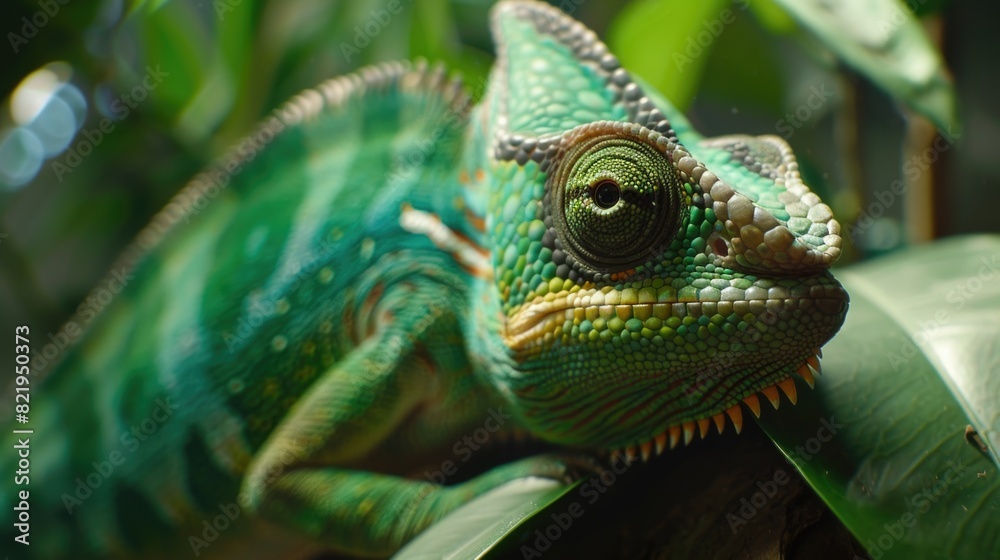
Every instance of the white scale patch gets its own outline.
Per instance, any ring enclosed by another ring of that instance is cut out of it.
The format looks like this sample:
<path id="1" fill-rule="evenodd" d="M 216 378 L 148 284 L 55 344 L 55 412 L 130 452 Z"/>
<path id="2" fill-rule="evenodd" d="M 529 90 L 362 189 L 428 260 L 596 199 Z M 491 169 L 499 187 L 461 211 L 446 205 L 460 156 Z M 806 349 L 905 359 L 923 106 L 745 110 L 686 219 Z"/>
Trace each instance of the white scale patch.
<path id="1" fill-rule="evenodd" d="M 271 344 L 274 351 L 277 352 L 283 351 L 287 346 L 288 342 L 286 337 L 280 335 L 273 337 Z"/>
<path id="2" fill-rule="evenodd" d="M 334 272 L 331 268 L 327 266 L 322 268 L 319 272 L 318 277 L 320 283 L 324 284 L 328 284 L 332 280 L 334 276 Z"/>
<path id="3" fill-rule="evenodd" d="M 371 238 L 367 237 L 362 240 L 359 257 L 363 260 L 369 260 L 373 256 L 375 248 L 375 241 Z"/>
<path id="4" fill-rule="evenodd" d="M 402 228 L 412 233 L 426 235 L 435 245 L 451 254 L 460 264 L 473 271 L 479 276 L 485 277 L 489 276 L 491 270 L 488 258 L 472 243 L 456 233 L 441 221 L 437 215 L 427 212 L 415 209 L 406 204 L 401 212 L 399 222 Z"/>

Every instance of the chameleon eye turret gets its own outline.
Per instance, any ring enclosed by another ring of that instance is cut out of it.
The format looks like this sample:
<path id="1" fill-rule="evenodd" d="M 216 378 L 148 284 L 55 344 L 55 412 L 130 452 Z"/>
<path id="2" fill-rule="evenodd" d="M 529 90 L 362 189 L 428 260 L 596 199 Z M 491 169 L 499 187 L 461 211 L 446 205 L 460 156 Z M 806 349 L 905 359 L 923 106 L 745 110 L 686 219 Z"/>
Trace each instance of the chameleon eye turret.
<path id="1" fill-rule="evenodd" d="M 686 208 L 680 177 L 668 154 L 641 133 L 632 133 L 612 123 L 583 127 L 565 140 L 567 147 L 554 163 L 555 169 L 546 187 L 547 212 L 562 247 L 579 266 L 577 271 L 609 273 L 621 272 L 652 259 L 657 249 L 662 250 L 677 233 L 678 224 Z"/>

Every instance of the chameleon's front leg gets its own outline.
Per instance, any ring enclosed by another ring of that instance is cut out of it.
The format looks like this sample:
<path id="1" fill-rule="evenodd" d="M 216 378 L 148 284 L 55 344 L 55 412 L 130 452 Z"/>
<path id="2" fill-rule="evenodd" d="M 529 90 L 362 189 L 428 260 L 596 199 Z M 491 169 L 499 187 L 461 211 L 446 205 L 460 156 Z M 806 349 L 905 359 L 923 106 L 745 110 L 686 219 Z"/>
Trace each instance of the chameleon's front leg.
<path id="1" fill-rule="evenodd" d="M 532 475 L 560 478 L 566 473 L 562 462 L 543 456 L 505 465 L 459 485 L 450 487 L 345 467 L 364 457 L 384 440 L 428 396 L 433 366 L 418 355 L 403 334 L 385 333 L 359 347 L 328 371 L 292 409 L 249 465 L 242 489 L 250 510 L 261 517 L 301 533 L 332 549 L 364 556 L 388 556 L 437 519 L 472 498 L 515 478 Z M 404 349 L 391 356 L 391 348 Z"/>

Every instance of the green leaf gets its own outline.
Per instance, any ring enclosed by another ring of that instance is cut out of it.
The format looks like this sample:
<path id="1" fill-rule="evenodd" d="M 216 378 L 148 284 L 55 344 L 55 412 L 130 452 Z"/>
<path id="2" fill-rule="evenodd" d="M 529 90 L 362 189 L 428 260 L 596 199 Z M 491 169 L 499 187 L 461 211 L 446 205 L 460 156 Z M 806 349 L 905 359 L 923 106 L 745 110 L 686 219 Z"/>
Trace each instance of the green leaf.
<path id="1" fill-rule="evenodd" d="M 777 0 L 757 0 L 749 4 L 750 8 L 762 26 L 772 33 L 779 34 L 787 34 L 797 29 L 797 24 L 783 8 L 776 3 Z"/>
<path id="2" fill-rule="evenodd" d="M 440 0 L 415 3 L 411 4 L 409 50 L 411 57 L 421 57 L 433 62 L 443 62 L 449 70 L 462 76 L 474 96 L 479 97 L 484 87 L 488 69 L 491 65 L 491 57 L 485 53 L 469 47 L 460 40 L 460 27 L 457 20 L 453 3 Z"/>
<path id="3" fill-rule="evenodd" d="M 712 44 L 734 17 L 737 10 L 728 0 L 711 0 L 699 2 L 676 0 L 640 0 L 627 5 L 611 24 L 607 34 L 607 41 L 610 48 L 619 58 L 623 66 L 643 78 L 683 111 L 689 106 L 696 93 Z M 673 30 L 655 34 L 655 41 L 651 41 L 650 30 Z"/>
<path id="4" fill-rule="evenodd" d="M 170 1 L 171 0 L 130 0 L 127 4 L 127 13 L 130 15 L 134 14 L 144 9 L 150 12 L 156 11 L 157 10 Z"/>
<path id="5" fill-rule="evenodd" d="M 824 348 L 823 374 L 813 391 L 799 391 L 800 403 L 762 419 L 764 428 L 835 513 L 875 558 L 1000 558 L 1000 486 L 997 452 L 1000 447 L 1000 258 L 1000 236 L 982 236 L 947 240 L 840 271 L 837 275 L 852 296 L 851 309 L 839 335 Z M 966 439 L 966 426 L 972 426 L 989 449 L 984 451 Z"/>
<path id="6" fill-rule="evenodd" d="M 836 2 L 821 0 L 774 0 L 843 60 L 896 98 L 930 119 L 941 129 L 950 131 L 955 121 L 955 97 L 953 85 L 945 70 L 942 60 L 919 21 L 901 0 L 848 0 Z"/>
<path id="7" fill-rule="evenodd" d="M 129 90 L 140 85 L 148 67 L 160 69 L 168 75 L 150 94 L 150 100 L 163 114 L 178 115 L 188 110 L 205 85 L 209 73 L 206 53 L 215 53 L 211 46 L 210 31 L 196 16 L 195 7 L 179 3 L 166 3 L 162 8 L 134 15 L 135 21 L 129 21 L 132 34 L 117 39 L 120 48 L 125 49 L 128 42 L 135 41 L 142 49 L 143 58 L 135 61 L 120 57 L 119 61 L 131 73 L 124 85 Z"/>
<path id="8" fill-rule="evenodd" d="M 487 493 L 457 509 L 418 536 L 394 556 L 394 560 L 414 560 L 452 558 L 480 558 L 500 543 L 526 520 L 538 515 L 576 488 L 580 482 L 569 486 L 549 478 L 529 477 L 512 481 Z"/>

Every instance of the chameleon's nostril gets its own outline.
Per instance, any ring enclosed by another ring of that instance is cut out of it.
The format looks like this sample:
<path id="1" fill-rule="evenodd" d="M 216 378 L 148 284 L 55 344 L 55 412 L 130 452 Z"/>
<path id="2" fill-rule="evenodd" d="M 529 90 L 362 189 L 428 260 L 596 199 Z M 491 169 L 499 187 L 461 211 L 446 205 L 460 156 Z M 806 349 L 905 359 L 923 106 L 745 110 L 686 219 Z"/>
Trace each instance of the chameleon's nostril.
<path id="1" fill-rule="evenodd" d="M 728 256 L 728 246 L 724 240 L 720 238 L 716 238 L 713 244 L 713 248 L 717 256 L 724 258 Z"/>

